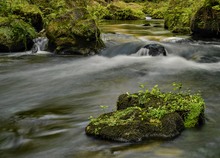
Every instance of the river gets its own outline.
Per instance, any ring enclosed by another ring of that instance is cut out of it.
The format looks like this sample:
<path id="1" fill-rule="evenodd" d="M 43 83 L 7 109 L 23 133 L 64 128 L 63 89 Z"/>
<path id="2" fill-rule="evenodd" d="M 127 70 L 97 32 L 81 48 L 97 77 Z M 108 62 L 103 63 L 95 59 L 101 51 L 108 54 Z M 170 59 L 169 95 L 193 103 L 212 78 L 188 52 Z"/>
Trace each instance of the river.
<path id="1" fill-rule="evenodd" d="M 84 57 L 77 57 L 55 56 L 50 54 L 38 53 L 34 55 L 29 52 L 7 53 L 0 54 L 0 158 L 82 158 L 86 157 L 95 158 L 132 158 L 136 157 L 147 158 L 220 158 L 220 124 L 217 122 L 220 121 L 220 79 L 220 44 L 217 40 L 205 41 L 185 40 L 186 36 L 178 36 L 178 38 L 169 38 L 176 36 L 163 29 L 162 22 L 156 20 L 151 22 L 151 26 L 142 26 L 143 21 L 115 22 L 103 22 L 101 26 L 104 32 L 103 38 L 108 47 L 99 55 Z M 206 111 L 205 109 L 206 123 L 202 128 L 196 129 L 187 129 L 176 139 L 168 141 L 145 141 L 138 143 L 121 143 L 95 139 L 90 137 L 86 136 L 84 130 L 88 123 L 90 116 L 96 117 L 105 112 L 109 112 L 115 110 L 116 101 L 119 95 L 126 92 L 137 92 L 139 83 L 147 83 L 147 87 L 151 88 L 157 83 L 162 91 L 170 91 L 172 82 L 181 82 L 185 89 L 190 89 L 194 92 L 200 91 L 206 103 Z M 164 46 L 168 52 L 168 56 L 160 56 L 156 57 L 135 55 L 135 50 L 148 43 L 158 43 Z M 109 107 L 106 109 L 99 108 L 101 104 Z M 179 42 L 173 39 L 181 39 Z"/>

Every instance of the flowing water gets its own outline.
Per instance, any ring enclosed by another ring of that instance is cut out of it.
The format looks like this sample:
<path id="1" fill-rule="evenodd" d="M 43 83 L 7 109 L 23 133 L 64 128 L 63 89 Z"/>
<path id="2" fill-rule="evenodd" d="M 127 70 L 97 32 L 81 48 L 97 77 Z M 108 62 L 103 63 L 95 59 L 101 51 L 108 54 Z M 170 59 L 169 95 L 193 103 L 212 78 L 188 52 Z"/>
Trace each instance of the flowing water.
<path id="1" fill-rule="evenodd" d="M 220 158 L 220 124 L 217 122 L 220 121 L 220 50 L 220 43 L 216 41 L 196 41 L 176 43 L 174 42 L 155 42 L 164 46 L 168 52 L 168 56 L 160 56 L 156 57 L 146 56 L 137 56 L 135 53 L 138 49 L 148 43 L 156 43 L 151 41 L 146 37 L 151 35 L 146 33 L 142 27 L 137 22 L 132 24 L 126 24 L 128 32 L 143 29 L 141 34 L 134 36 L 118 34 L 127 32 L 120 32 L 121 25 L 114 25 L 114 29 L 119 31 L 115 34 L 104 34 L 103 37 L 108 47 L 100 55 L 84 57 L 76 57 L 54 56 L 49 53 L 43 53 L 39 52 L 33 55 L 31 52 L 25 52 L 13 54 L 0 54 L 0 158 L 81 158 L 85 157 L 96 158 L 132 158 L 136 157 L 149 158 Z M 95 139 L 85 135 L 84 129 L 89 122 L 89 116 L 96 117 L 105 112 L 109 112 L 115 109 L 116 102 L 119 95 L 126 92 L 135 92 L 139 89 L 138 84 L 147 82 L 149 88 L 157 84 L 164 91 L 170 91 L 172 82 L 182 82 L 185 89 L 189 88 L 195 92 L 200 91 L 206 103 L 206 123 L 202 128 L 185 130 L 178 138 L 170 141 L 144 141 L 140 143 L 121 143 Z M 156 28 L 165 31 L 162 38 L 170 37 L 162 27 Z M 107 28 L 107 24 L 102 26 L 106 31 L 117 32 Z M 108 109 L 101 109 L 99 105 L 107 105 Z M 158 32 L 152 28 L 152 32 Z"/>

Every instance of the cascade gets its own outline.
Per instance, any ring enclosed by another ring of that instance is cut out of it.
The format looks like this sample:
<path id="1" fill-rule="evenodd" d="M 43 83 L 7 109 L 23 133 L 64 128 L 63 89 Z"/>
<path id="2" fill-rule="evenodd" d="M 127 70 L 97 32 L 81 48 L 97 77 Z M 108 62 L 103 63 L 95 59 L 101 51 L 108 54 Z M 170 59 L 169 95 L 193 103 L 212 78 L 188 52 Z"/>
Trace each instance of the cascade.
<path id="1" fill-rule="evenodd" d="M 146 45 L 137 51 L 135 54 L 139 56 L 157 56 L 161 55 L 166 56 L 167 54 L 167 52 L 165 48 L 163 48 L 165 47 L 159 44 L 148 44 Z"/>
<path id="2" fill-rule="evenodd" d="M 44 37 L 39 37 L 34 39 L 33 40 L 34 44 L 32 48 L 32 53 L 37 53 L 39 51 L 46 51 L 47 50 L 48 42 L 49 41 L 48 38 Z"/>

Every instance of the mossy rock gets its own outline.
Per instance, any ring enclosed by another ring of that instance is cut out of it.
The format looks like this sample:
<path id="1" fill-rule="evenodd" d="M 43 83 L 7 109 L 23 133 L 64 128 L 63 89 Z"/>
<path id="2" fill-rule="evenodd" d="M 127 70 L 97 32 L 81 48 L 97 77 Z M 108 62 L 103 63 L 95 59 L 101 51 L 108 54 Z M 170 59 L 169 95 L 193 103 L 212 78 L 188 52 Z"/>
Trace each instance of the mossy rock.
<path id="1" fill-rule="evenodd" d="M 102 115 L 97 118 L 92 118 L 90 123 L 85 129 L 86 134 L 90 136 L 94 136 L 98 138 L 106 139 L 110 140 L 126 142 L 135 142 L 143 140 L 157 139 L 161 140 L 168 139 L 172 139 L 181 134 L 182 130 L 186 128 L 191 128 L 201 126 L 204 122 L 204 111 L 205 105 L 204 101 L 199 94 L 179 93 L 171 93 L 173 92 L 165 93 L 161 92 L 156 85 L 151 91 L 145 90 L 137 93 L 131 94 L 123 94 L 119 96 L 117 103 L 117 111 L 108 113 Z"/>
<path id="2" fill-rule="evenodd" d="M 136 142 L 144 140 L 155 139 L 165 140 L 174 138 L 179 135 L 184 128 L 183 122 L 181 118 L 177 113 L 173 113 L 168 115 L 165 115 L 162 119 L 158 120 L 159 119 L 153 119 L 149 117 L 145 117 L 144 112 L 147 109 L 143 109 L 136 107 L 130 107 L 124 110 L 117 110 L 119 111 L 104 114 L 97 118 L 92 120 L 85 130 L 87 135 L 95 136 L 96 137 L 115 141 L 128 142 Z"/>
<path id="3" fill-rule="evenodd" d="M 98 49 L 103 46 L 103 43 L 100 37 L 100 31 L 96 24 L 96 23 L 89 15 L 88 11 L 82 6 L 75 6 L 77 7 L 71 9 L 67 8 L 62 8 L 65 9 L 61 12 L 57 13 L 52 13 L 48 16 L 50 17 L 49 21 L 46 27 L 46 34 L 49 39 L 49 48 L 53 51 L 54 51 L 58 54 L 77 54 L 86 55 L 91 53 L 92 52 L 97 52 Z M 51 18 L 52 16 L 57 17 L 55 18 Z"/>
<path id="4" fill-rule="evenodd" d="M 199 37 L 220 37 L 220 4 L 218 4 L 214 6 L 204 6 L 199 9 L 196 13 L 191 23 L 191 29 L 193 33 L 194 36 Z"/>
<path id="5" fill-rule="evenodd" d="M 72 19 L 71 18 L 71 14 L 66 16 L 70 16 L 66 19 L 63 18 L 50 21 L 51 22 L 47 25 L 46 32 L 47 36 L 49 39 L 49 45 L 52 50 L 56 50 L 54 51 L 59 54 L 60 53 L 65 52 L 68 50 L 69 53 L 75 54 L 77 52 L 75 51 L 70 51 L 73 50 L 77 50 L 79 54 L 85 55 L 84 52 L 80 52 L 79 50 L 82 48 L 87 48 L 94 52 L 97 47 L 97 49 L 102 46 L 102 42 L 100 38 L 100 32 L 94 21 L 92 19 L 80 20 L 76 21 Z"/>
<path id="6" fill-rule="evenodd" d="M 35 38 L 37 34 L 35 30 L 32 26 L 20 19 L 17 19 L 17 17 L 9 17 L 11 18 L 5 17 L 0 17 L 0 52 L 14 52 L 23 51 L 32 47 L 33 43 L 32 39 Z"/>

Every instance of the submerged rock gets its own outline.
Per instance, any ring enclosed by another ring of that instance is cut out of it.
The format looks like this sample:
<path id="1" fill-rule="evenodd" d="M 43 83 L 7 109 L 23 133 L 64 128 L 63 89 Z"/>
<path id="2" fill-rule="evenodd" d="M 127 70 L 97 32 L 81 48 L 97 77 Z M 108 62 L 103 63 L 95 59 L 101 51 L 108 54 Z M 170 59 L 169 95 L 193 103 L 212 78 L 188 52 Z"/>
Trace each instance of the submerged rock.
<path id="1" fill-rule="evenodd" d="M 190 128 L 199 126 L 204 123 L 204 102 L 200 95 L 192 95 L 180 93 L 175 94 L 173 93 L 162 93 L 156 86 L 151 92 L 143 91 L 139 91 L 139 93 L 129 94 L 123 94 L 119 96 L 117 103 L 117 111 L 103 114 L 97 118 L 92 118 L 90 123 L 85 129 L 86 135 L 93 136 L 99 138 L 117 141 L 128 142 L 137 142 L 143 140 L 160 139 L 158 140 L 172 139 L 181 134 L 182 131 L 186 128 Z"/>

